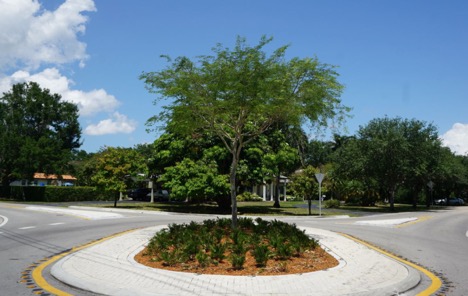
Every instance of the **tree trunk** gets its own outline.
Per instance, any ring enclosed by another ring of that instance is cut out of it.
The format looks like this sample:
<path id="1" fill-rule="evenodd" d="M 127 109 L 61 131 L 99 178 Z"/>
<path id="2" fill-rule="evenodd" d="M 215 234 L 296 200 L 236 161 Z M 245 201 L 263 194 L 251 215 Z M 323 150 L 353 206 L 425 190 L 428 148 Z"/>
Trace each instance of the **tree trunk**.
<path id="1" fill-rule="evenodd" d="M 279 185 L 280 183 L 280 174 L 278 174 L 276 178 L 275 190 L 274 197 L 274 208 L 280 208 L 280 197 L 279 199 L 280 193 Z"/>
<path id="2" fill-rule="evenodd" d="M 390 201 L 389 199 L 390 205 L 390 210 L 393 211 L 394 211 L 394 203 L 395 193 L 395 189 L 392 189 L 390 192 Z"/>
<path id="3" fill-rule="evenodd" d="M 236 189 L 236 177 L 238 161 L 237 151 L 233 151 L 232 156 L 233 154 L 233 158 L 230 170 L 230 181 L 231 201 L 232 223 L 232 227 L 233 229 L 237 228 L 237 202 L 236 198 L 237 194 Z"/>

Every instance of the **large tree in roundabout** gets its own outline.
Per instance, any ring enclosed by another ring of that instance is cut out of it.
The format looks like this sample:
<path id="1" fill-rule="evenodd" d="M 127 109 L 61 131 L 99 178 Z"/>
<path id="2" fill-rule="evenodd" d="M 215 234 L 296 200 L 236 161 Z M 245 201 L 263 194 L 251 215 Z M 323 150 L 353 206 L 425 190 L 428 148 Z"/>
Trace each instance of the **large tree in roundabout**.
<path id="1" fill-rule="evenodd" d="M 191 135 L 203 131 L 219 137 L 232 156 L 230 171 L 230 182 L 232 217 L 232 226 L 237 227 L 236 174 L 242 149 L 249 143 L 271 128 L 274 123 L 280 122 L 293 126 L 300 126 L 308 122 L 316 126 L 325 125 L 331 120 L 342 120 L 348 109 L 342 105 L 339 97 L 343 87 L 337 80 L 338 75 L 332 66 L 321 63 L 315 58 L 298 58 L 286 59 L 287 45 L 268 53 L 264 49 L 273 39 L 262 37 L 257 45 L 249 46 L 244 38 L 238 37 L 233 49 L 226 48 L 219 44 L 212 49 L 213 55 L 199 56 L 195 62 L 184 56 L 172 60 L 166 56 L 168 65 L 164 70 L 153 72 L 144 72 L 140 77 L 146 84 L 149 91 L 158 94 L 155 105 L 161 100 L 168 99 L 170 103 L 164 106 L 161 112 L 148 120 L 147 125 L 157 127 L 162 122 L 177 128 L 178 132 Z"/>

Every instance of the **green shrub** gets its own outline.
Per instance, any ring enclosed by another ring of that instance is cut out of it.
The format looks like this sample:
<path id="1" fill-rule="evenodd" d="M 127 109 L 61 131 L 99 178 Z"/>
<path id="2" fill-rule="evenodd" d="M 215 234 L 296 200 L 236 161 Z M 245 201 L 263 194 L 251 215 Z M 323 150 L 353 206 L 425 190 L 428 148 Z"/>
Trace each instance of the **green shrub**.
<path id="1" fill-rule="evenodd" d="M 242 194 L 237 195 L 236 199 L 240 202 L 249 201 L 263 201 L 263 199 L 261 197 L 254 193 L 247 192 L 243 192 Z"/>
<path id="2" fill-rule="evenodd" d="M 211 259 L 209 255 L 205 252 L 201 250 L 196 254 L 196 258 L 200 267 L 204 268 L 208 266 L 210 263 Z"/>
<path id="3" fill-rule="evenodd" d="M 240 254 L 232 253 L 229 258 L 233 269 L 238 270 L 242 269 L 245 262 L 246 258 L 245 254 Z"/>
<path id="4" fill-rule="evenodd" d="M 287 201 L 304 201 L 304 198 L 300 196 L 291 196 L 287 195 Z"/>
<path id="5" fill-rule="evenodd" d="M 114 192 L 99 190 L 94 187 L 83 187 L 75 186 L 71 187 L 61 186 L 11 186 L 10 197 L 15 200 L 26 201 L 55 202 L 65 202 L 88 201 L 105 201 L 114 200 L 116 192 Z"/>
<path id="6" fill-rule="evenodd" d="M 268 245 L 264 244 L 258 244 L 260 245 L 255 245 L 251 253 L 253 256 L 256 262 L 257 267 L 265 267 L 269 258 L 270 258 L 271 253 L 269 248 Z"/>
<path id="7" fill-rule="evenodd" d="M 339 200 L 335 199 L 330 199 L 332 200 L 326 200 L 324 203 L 324 207 L 327 208 L 339 208 L 340 206 L 341 205 Z"/>

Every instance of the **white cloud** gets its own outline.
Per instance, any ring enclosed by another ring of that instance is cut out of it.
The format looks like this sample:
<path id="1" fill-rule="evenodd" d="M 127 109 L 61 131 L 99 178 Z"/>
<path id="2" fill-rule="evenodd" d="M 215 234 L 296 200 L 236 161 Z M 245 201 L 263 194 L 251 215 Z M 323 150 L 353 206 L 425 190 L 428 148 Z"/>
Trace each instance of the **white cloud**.
<path id="1" fill-rule="evenodd" d="M 120 103 L 114 96 L 109 94 L 103 89 L 97 89 L 86 91 L 72 89 L 73 81 L 62 74 L 58 69 L 62 65 L 77 62 L 79 67 L 84 67 L 88 56 L 86 52 L 86 44 L 78 40 L 79 36 L 85 33 L 85 26 L 88 19 L 84 13 L 96 11 L 94 0 L 66 0 L 54 11 L 45 10 L 38 0 L 0 0 L 0 94 L 9 91 L 13 84 L 31 81 L 37 82 L 43 88 L 47 88 L 53 93 L 59 93 L 64 100 L 72 102 L 78 105 L 80 116 L 89 117 L 104 112 L 108 114 L 114 112 L 110 119 L 102 120 L 96 125 L 90 125 L 84 130 L 84 134 L 91 135 L 98 135 L 122 133 L 132 133 L 136 128 L 136 122 L 115 111 Z"/>
<path id="2" fill-rule="evenodd" d="M 442 135 L 442 140 L 443 144 L 451 149 L 455 154 L 462 155 L 468 155 L 468 124 L 459 123 L 455 123 L 449 131 Z"/>
<path id="3" fill-rule="evenodd" d="M 112 118 L 100 121 L 97 125 L 88 125 L 84 131 L 84 134 L 89 135 L 103 135 L 107 134 L 128 133 L 126 134 L 133 132 L 136 128 L 137 124 L 135 121 L 128 119 L 128 117 L 117 112 L 112 115 Z"/>
<path id="4" fill-rule="evenodd" d="M 88 57 L 86 53 L 86 44 L 77 39 L 78 35 L 84 33 L 87 19 L 82 13 L 96 10 L 93 0 L 67 0 L 54 11 L 47 11 L 43 9 L 37 0 L 1 0 L 0 5 L 0 69 L 19 66 L 29 69 L 35 69 L 44 64 L 61 64 L 76 61 L 82 66 Z"/>
<path id="5" fill-rule="evenodd" d="M 55 68 L 48 68 L 41 72 L 31 75 L 29 72 L 21 70 L 14 73 L 11 76 L 0 79 L 0 92 L 5 92 L 11 89 L 11 86 L 16 83 L 31 81 L 37 82 L 43 88 L 47 88 L 53 93 L 57 93 L 61 95 L 64 100 L 77 104 L 80 112 L 80 116 L 91 116 L 101 112 L 113 112 L 121 103 L 113 96 L 107 93 L 105 90 L 101 89 L 92 90 L 88 92 L 70 89 L 73 82 L 63 75 Z"/>

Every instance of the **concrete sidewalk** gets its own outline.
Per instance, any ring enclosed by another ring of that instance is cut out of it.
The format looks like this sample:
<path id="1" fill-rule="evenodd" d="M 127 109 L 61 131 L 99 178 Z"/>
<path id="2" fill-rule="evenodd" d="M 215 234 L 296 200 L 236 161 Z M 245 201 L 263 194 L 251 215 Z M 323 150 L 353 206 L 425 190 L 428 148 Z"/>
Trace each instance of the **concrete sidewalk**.
<path id="1" fill-rule="evenodd" d="M 337 267 L 327 270 L 303 274 L 278 276 L 229 276 L 203 275 L 154 269 L 138 264 L 133 258 L 162 226 L 158 226 L 135 231 L 118 236 L 64 257 L 53 266 L 51 272 L 56 279 L 78 288 L 106 295 L 273 295 L 404 295 L 404 292 L 418 285 L 421 279 L 420 274 L 415 270 L 374 250 L 333 232 L 312 228 L 304 228 L 308 234 L 319 240 L 322 247 L 338 259 L 340 263 Z"/>

